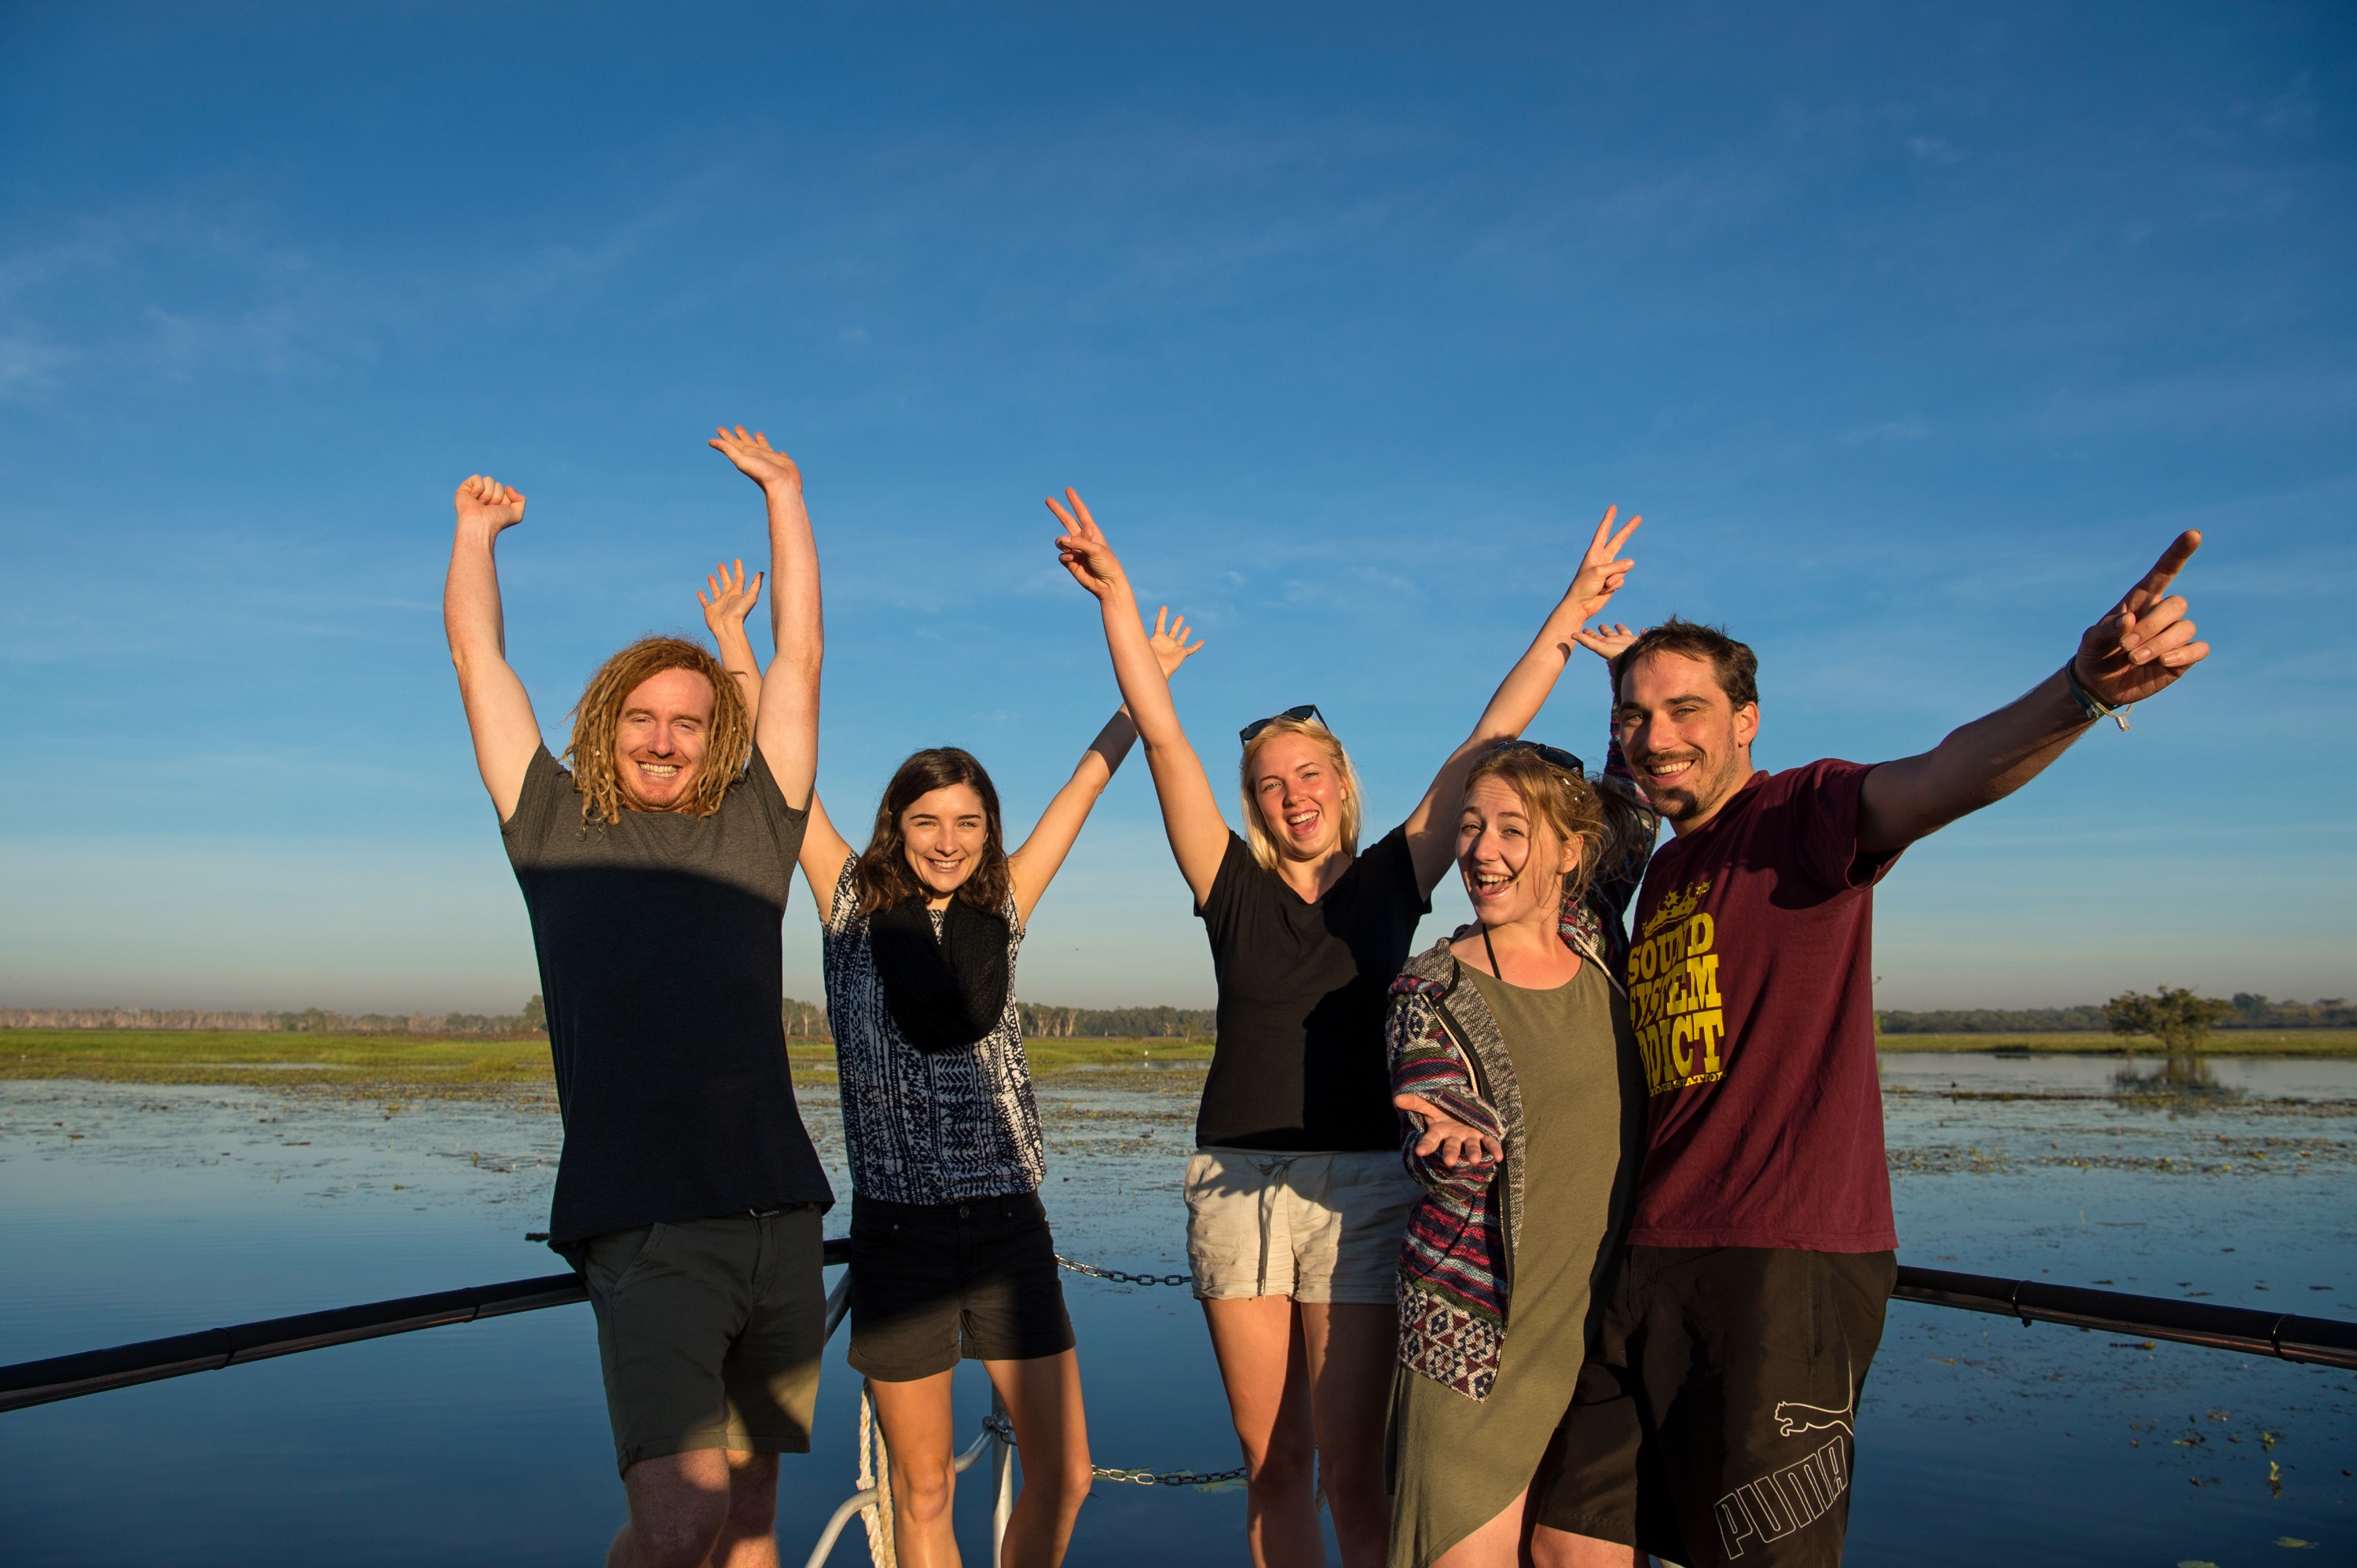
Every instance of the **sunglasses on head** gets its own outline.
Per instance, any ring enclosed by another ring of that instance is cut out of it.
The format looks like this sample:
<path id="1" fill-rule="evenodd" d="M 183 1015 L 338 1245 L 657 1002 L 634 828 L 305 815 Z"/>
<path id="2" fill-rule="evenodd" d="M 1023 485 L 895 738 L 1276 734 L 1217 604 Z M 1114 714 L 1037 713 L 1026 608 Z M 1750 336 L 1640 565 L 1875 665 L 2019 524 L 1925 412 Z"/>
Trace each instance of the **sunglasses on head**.
<path id="1" fill-rule="evenodd" d="M 1579 757 L 1563 749 L 1542 743 L 1523 739 L 1501 741 L 1492 748 L 1494 752 L 1526 748 L 1535 752 L 1541 759 L 1577 777 L 1585 778 L 1584 763 Z"/>
<path id="2" fill-rule="evenodd" d="M 1316 704 L 1310 703 L 1289 708 L 1277 714 L 1259 719 L 1244 726 L 1240 732 L 1240 742 L 1249 746 L 1255 737 L 1275 725 L 1284 721 L 1304 722 L 1314 721 L 1321 727 L 1329 728 Z"/>

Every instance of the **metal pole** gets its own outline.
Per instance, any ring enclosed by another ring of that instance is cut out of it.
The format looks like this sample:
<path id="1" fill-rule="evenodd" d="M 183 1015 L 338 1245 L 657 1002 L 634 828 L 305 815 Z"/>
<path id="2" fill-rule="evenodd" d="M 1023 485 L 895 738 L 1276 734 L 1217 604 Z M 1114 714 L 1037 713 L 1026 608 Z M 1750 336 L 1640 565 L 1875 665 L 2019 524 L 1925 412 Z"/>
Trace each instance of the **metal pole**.
<path id="1" fill-rule="evenodd" d="M 996 1434 L 995 1426 L 993 1438 L 997 1484 L 993 1518 L 993 1568 L 1001 1568 L 1004 1558 L 1004 1542 L 1014 1504 L 1014 1444 Z M 996 1422 L 1011 1423 L 1004 1402 L 994 1386 L 992 1413 Z"/>

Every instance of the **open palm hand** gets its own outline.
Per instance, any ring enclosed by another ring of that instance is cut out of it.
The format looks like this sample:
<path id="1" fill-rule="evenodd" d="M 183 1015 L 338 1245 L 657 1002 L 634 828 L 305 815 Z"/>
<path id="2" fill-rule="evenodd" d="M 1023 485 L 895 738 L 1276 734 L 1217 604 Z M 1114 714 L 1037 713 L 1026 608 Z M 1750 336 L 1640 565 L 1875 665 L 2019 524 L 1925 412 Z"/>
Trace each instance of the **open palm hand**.
<path id="1" fill-rule="evenodd" d="M 1166 607 L 1157 609 L 1157 623 L 1149 641 L 1166 680 L 1189 658 L 1201 650 L 1204 645 L 1200 639 L 1189 647 L 1187 640 L 1191 632 L 1182 616 L 1173 618 Z"/>
<path id="2" fill-rule="evenodd" d="M 775 484 L 799 489 L 802 479 L 798 467 L 789 456 L 772 447 L 765 435 L 759 432 L 748 433 L 743 425 L 732 429 L 722 425 L 706 445 L 725 454 L 744 475 L 766 489 Z"/>
<path id="3" fill-rule="evenodd" d="M 720 564 L 707 578 L 707 589 L 695 593 L 707 626 L 716 639 L 734 631 L 739 631 L 758 601 L 765 575 L 755 573 L 748 581 L 740 558 L 732 564 Z"/>

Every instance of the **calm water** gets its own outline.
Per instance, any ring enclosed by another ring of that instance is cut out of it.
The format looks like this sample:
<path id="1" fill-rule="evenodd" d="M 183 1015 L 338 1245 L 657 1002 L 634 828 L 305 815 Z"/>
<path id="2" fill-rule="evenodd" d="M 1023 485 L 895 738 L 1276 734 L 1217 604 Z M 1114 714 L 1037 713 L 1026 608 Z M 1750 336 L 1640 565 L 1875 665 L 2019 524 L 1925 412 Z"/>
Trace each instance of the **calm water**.
<path id="1" fill-rule="evenodd" d="M 548 1563 L 596 1561 L 620 1514 L 587 1308 L 570 1307 L 294 1357 L 0 1416 L 0 1552 L 9 1563 Z M 522 1234 L 543 1224 L 556 1145 L 554 1108 L 540 1099 L 384 1106 L 328 1092 L 0 1082 L 0 1361 L 27 1359 L 266 1316 L 556 1271 L 562 1265 Z M 2357 1376 L 1898 1303 L 1862 1410 L 1851 1561 L 1961 1563 L 2004 1560 L 2152 1563 L 2357 1561 Z M 1905 1261 L 2337 1316 L 2357 1312 L 2357 1062 L 2226 1063 L 2244 1100 L 2188 1117 L 2104 1099 L 2115 1061 L 1905 1055 L 1887 1058 L 1884 1080 Z M 1146 1070 L 1044 1082 L 1051 1149 L 1046 1196 L 1064 1252 L 1131 1269 L 1183 1270 L 1178 1181 L 1190 1133 L 1194 1075 Z M 1185 1292 L 1068 1279 L 1100 1464 L 1224 1469 L 1235 1454 L 1199 1314 Z M 1082 1517 L 1072 1560 L 1147 1565 L 1241 1561 L 1242 1495 L 1103 1485 Z M 836 1338 L 822 1391 L 817 1453 L 788 1461 L 780 1540 L 794 1563 L 853 1481 L 856 1387 Z M 839 1192 L 846 1192 L 831 1096 L 805 1098 Z M 986 1487 L 962 1496 L 969 1562 L 985 1563 Z M 988 1394 L 970 1368 L 961 1395 L 977 1418 Z M 834 1561 L 864 1559 L 856 1526 Z"/>

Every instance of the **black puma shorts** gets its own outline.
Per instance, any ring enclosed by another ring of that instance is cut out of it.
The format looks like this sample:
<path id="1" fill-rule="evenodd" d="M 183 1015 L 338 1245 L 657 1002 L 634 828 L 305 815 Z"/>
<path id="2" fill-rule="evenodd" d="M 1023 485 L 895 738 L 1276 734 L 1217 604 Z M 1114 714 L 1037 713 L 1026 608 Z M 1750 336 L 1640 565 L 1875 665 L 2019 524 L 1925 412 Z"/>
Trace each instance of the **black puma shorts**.
<path id="1" fill-rule="evenodd" d="M 1775 1249 L 1630 1248 L 1605 1290 L 1598 1339 L 1582 1369 L 1552 1471 L 1542 1477 L 1541 1523 L 1555 1529 L 1633 1545 L 1689 1568 L 1787 1568 L 1838 1564 L 1846 1529 L 1857 1395 L 1878 1344 L 1896 1269 L 1895 1253 L 1845 1254 Z"/>

